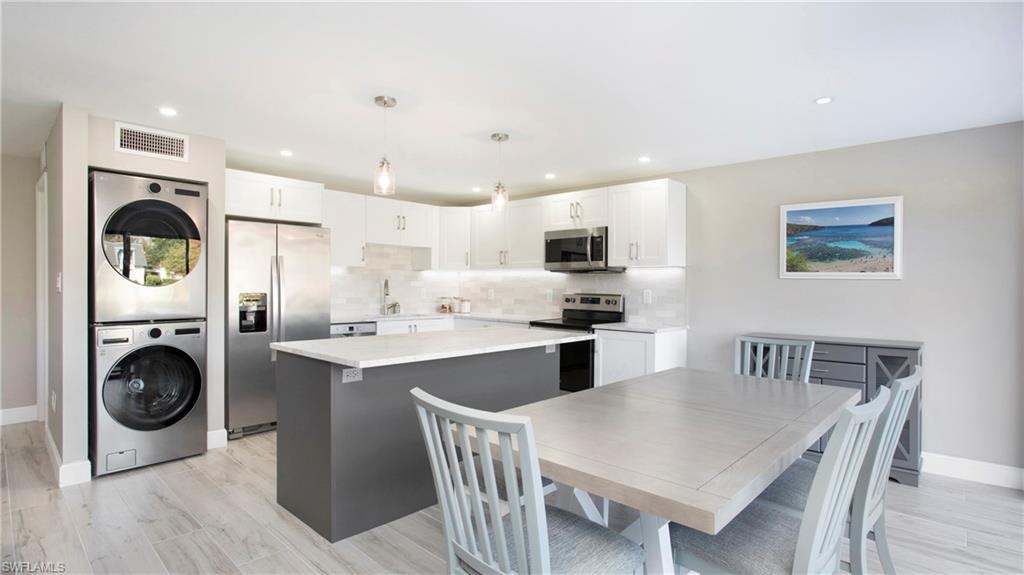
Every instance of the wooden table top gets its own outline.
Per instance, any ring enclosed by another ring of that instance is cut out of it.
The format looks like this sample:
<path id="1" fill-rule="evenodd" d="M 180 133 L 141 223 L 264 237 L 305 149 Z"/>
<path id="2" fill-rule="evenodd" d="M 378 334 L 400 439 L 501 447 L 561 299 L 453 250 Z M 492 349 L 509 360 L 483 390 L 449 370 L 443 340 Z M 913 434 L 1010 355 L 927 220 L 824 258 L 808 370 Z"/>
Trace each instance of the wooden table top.
<path id="1" fill-rule="evenodd" d="M 678 368 L 512 409 L 508 413 L 530 416 L 534 428 L 541 473 L 547 478 L 714 535 L 720 531 L 814 442 L 836 423 L 842 410 L 859 402 L 860 391 L 840 387 L 789 383 L 685 368 Z"/>

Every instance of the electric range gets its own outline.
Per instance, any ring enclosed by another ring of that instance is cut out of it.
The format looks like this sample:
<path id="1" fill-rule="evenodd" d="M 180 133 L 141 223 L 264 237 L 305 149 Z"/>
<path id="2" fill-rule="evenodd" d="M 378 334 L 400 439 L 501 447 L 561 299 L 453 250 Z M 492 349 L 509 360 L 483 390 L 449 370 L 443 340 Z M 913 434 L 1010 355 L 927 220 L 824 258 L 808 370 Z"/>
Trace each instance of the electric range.
<path id="1" fill-rule="evenodd" d="M 531 321 L 529 326 L 537 328 L 572 330 L 593 333 L 595 325 L 625 321 L 624 304 L 624 297 L 620 294 L 579 293 L 562 296 L 562 317 Z M 560 345 L 560 389 L 567 392 L 574 392 L 592 388 L 594 384 L 595 347 L 593 340 Z"/>

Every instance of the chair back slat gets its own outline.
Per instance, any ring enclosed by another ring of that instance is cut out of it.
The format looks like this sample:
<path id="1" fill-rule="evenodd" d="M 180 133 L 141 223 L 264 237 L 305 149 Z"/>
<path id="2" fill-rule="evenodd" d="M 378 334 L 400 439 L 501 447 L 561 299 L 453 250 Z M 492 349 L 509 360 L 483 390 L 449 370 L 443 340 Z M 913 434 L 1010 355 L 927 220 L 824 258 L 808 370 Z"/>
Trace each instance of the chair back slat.
<path id="1" fill-rule="evenodd" d="M 412 393 L 426 447 L 442 515 L 447 543 L 449 571 L 453 573 L 464 571 L 460 563 L 484 575 L 546 573 L 551 571 L 546 516 L 534 438 L 529 418 L 476 410 L 444 401 L 416 388 Z M 509 508 L 508 519 L 502 519 L 496 473 L 499 462 L 505 483 L 505 495 Z M 478 470 L 473 459 L 471 431 L 475 438 L 481 464 Z M 498 446 L 491 444 L 492 433 L 496 436 Z"/>
<path id="2" fill-rule="evenodd" d="M 844 410 L 834 429 L 811 486 L 798 537 L 793 573 L 811 573 L 838 572 L 840 540 L 845 530 L 854 490 L 880 415 L 888 403 L 890 392 L 888 388 L 881 388 L 872 402 Z"/>
<path id="3" fill-rule="evenodd" d="M 494 561 L 489 537 L 487 536 L 486 523 L 481 495 L 479 488 L 480 484 L 473 458 L 468 456 L 463 456 L 463 465 L 467 480 L 467 484 L 472 487 L 468 490 L 471 505 L 473 518 L 479 534 L 478 546 L 485 561 L 490 564 Z M 470 443 L 468 429 L 466 425 L 459 423 L 457 425 L 460 449 L 462 454 L 472 454 L 472 449 Z"/>
<path id="4" fill-rule="evenodd" d="M 776 379 L 807 383 L 810 379 L 811 361 L 815 342 L 808 340 L 800 340 L 741 336 L 736 338 L 735 345 L 734 372 L 739 375 L 749 375 L 760 378 Z"/>
<path id="5" fill-rule="evenodd" d="M 888 482 L 893 457 L 912 403 L 922 380 L 922 368 L 916 365 L 908 376 L 895 380 L 891 386 L 891 398 L 880 418 L 880 422 L 868 450 L 867 461 L 862 469 L 854 495 L 853 508 L 855 514 L 863 514 L 869 520 L 865 523 L 871 526 L 882 511 L 886 486 Z"/>

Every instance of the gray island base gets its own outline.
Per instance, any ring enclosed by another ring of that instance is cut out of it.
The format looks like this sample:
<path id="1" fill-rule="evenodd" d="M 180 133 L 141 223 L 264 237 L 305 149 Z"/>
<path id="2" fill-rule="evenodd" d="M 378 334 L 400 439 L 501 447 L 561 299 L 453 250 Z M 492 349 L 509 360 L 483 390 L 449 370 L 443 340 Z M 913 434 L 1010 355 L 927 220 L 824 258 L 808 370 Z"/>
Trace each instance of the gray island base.
<path id="1" fill-rule="evenodd" d="M 344 381 L 344 374 L 350 367 L 315 357 L 284 352 L 276 343 L 278 416 L 277 500 L 280 504 L 332 543 L 384 524 L 436 503 L 433 480 L 409 390 L 418 387 L 447 400 L 479 409 L 499 411 L 554 397 L 559 394 L 559 353 L 557 345 L 543 345 L 512 350 L 363 368 L 360 381 Z M 378 337 L 423 338 L 434 333 Z"/>

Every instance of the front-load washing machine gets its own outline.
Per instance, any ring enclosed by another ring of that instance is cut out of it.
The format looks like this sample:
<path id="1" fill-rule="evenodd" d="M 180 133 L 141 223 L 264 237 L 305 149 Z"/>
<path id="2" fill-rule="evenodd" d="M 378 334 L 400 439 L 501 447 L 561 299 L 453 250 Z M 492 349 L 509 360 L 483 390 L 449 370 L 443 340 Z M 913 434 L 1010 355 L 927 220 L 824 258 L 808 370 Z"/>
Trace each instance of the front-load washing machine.
<path id="1" fill-rule="evenodd" d="M 203 184 L 93 170 L 90 174 L 91 229 L 92 249 L 90 253 L 91 323 L 106 323 L 206 318 L 207 185 Z"/>
<path id="2" fill-rule="evenodd" d="M 206 355 L 206 324 L 202 321 L 94 326 L 91 333 L 92 361 L 90 404 L 90 453 L 94 476 L 198 454 L 206 450 L 207 423 L 205 367 Z"/>

